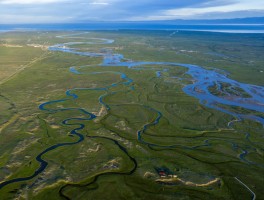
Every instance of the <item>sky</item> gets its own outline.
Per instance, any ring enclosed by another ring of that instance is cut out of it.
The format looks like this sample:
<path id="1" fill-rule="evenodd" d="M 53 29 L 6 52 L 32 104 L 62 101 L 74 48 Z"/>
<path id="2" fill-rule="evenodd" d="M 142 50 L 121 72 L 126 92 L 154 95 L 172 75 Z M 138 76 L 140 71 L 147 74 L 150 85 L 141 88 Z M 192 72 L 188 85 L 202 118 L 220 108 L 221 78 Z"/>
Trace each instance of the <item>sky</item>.
<path id="1" fill-rule="evenodd" d="M 95 21 L 137 21 L 160 20 L 187 19 L 218 19 L 235 18 L 258 17 L 264 17 L 264 0 L 0 0 L 0 24 L 15 23 L 69 23 Z"/>

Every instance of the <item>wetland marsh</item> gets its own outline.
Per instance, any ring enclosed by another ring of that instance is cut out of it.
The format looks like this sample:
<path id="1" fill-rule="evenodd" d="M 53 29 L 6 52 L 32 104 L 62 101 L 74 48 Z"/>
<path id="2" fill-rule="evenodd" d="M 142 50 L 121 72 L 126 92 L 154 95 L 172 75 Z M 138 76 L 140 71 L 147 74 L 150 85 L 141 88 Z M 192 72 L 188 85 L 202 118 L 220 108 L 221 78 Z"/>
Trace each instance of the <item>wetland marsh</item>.
<path id="1" fill-rule="evenodd" d="M 8 56 L 22 56 L 25 52 L 32 57 L 23 64 L 11 63 L 15 71 L 10 72 L 10 68 L 5 65 L 10 62 L 10 58 L 1 62 L 1 70 L 7 71 L 0 88 L 1 112 L 1 139 L 0 192 L 4 199 L 16 198 L 25 199 L 109 199 L 244 199 L 264 198 L 264 194 L 262 190 L 264 166 L 263 154 L 264 98 L 263 66 L 264 60 L 259 56 L 263 50 L 263 34 L 239 34 L 179 32 L 172 35 L 172 31 L 108 31 L 72 32 L 13 32 L 0 34 L 1 43 L 0 50 Z M 24 51 L 16 50 L 21 47 Z"/>

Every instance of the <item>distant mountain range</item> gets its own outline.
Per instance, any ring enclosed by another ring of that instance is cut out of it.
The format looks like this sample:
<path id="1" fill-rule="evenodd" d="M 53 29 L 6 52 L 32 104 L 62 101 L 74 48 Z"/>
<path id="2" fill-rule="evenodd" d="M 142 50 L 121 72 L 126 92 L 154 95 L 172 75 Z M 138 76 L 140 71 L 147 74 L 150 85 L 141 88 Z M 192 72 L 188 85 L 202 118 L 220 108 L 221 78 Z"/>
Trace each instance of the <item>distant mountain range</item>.
<path id="1" fill-rule="evenodd" d="M 264 17 L 253 17 L 251 18 L 243 18 L 225 19 L 217 19 L 209 20 L 211 19 L 203 20 L 180 20 L 182 19 L 174 20 L 170 20 L 152 21 L 148 21 L 136 22 L 139 23 L 146 23 L 157 24 L 161 24 L 180 25 L 198 25 L 205 24 L 203 25 L 216 24 L 264 24 Z"/>
<path id="2" fill-rule="evenodd" d="M 255 17 L 253 18 L 246 18 L 228 19 L 206 20 L 177 20 L 155 21 L 125 21 L 121 22 L 113 21 L 83 21 L 67 23 L 36 24 L 0 24 L 0 32 L 11 30 L 119 30 L 117 29 L 134 30 L 192 30 L 222 32 L 259 33 L 264 33 L 264 17 Z"/>

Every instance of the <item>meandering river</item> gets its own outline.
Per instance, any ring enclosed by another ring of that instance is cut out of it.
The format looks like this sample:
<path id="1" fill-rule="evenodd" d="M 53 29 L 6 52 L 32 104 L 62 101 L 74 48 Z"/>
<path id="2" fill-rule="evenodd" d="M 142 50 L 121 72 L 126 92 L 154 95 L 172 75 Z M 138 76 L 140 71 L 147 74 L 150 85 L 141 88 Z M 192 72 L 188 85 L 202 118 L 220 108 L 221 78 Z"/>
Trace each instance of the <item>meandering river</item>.
<path id="1" fill-rule="evenodd" d="M 229 106 L 241 107 L 250 110 L 262 113 L 264 112 L 264 87 L 260 86 L 243 83 L 230 79 L 225 73 L 220 73 L 218 69 L 213 70 L 209 70 L 197 65 L 169 62 L 160 62 L 130 61 L 124 61 L 124 56 L 121 54 L 88 52 L 83 52 L 76 48 L 71 48 L 72 45 L 93 44 L 110 44 L 114 42 L 113 40 L 102 38 L 87 38 L 88 42 L 71 42 L 53 45 L 49 47 L 49 51 L 56 51 L 83 56 L 96 57 L 101 57 L 103 61 L 99 66 L 107 67 L 110 66 L 120 66 L 127 67 L 132 69 L 140 66 L 149 65 L 162 65 L 163 67 L 156 72 L 158 78 L 162 78 L 162 72 L 169 71 L 168 66 L 178 67 L 176 66 L 184 67 L 188 69 L 186 73 L 192 77 L 192 83 L 185 86 L 183 90 L 185 93 L 195 98 L 199 99 L 200 103 L 208 107 L 231 115 L 235 118 L 234 122 L 246 119 L 254 120 L 264 125 L 264 119 L 258 115 L 250 114 L 244 114 L 225 108 Z M 115 87 L 120 84 L 128 86 L 131 90 L 135 89 L 131 85 L 132 81 L 125 73 L 109 71 L 110 72 L 94 72 L 95 75 L 99 73 L 113 73 L 118 74 L 123 81 L 119 83 L 114 83 L 103 88 L 75 88 L 66 91 L 66 98 L 47 102 L 40 105 L 39 109 L 43 111 L 54 112 L 62 112 L 68 110 L 74 110 L 81 113 L 87 117 L 80 118 L 72 118 L 66 119 L 61 122 L 65 125 L 78 127 L 71 131 L 71 135 L 77 139 L 73 142 L 59 143 L 48 148 L 41 152 L 36 158 L 36 159 L 40 164 L 39 168 L 30 176 L 12 179 L 1 183 L 0 185 L 0 189 L 9 184 L 29 180 L 35 177 L 45 170 L 48 164 L 42 157 L 46 153 L 62 146 L 74 145 L 79 143 L 84 140 L 84 136 L 78 132 L 86 126 L 81 122 L 84 120 L 94 120 L 97 116 L 81 108 L 71 108 L 53 109 L 49 108 L 50 105 L 78 98 L 78 95 L 74 93 L 74 91 L 81 90 L 95 90 L 108 91 L 111 87 Z M 157 144 L 152 144 L 147 142 L 142 139 L 142 134 L 151 126 L 158 124 L 162 116 L 162 113 L 155 109 L 144 105 L 144 107 L 157 113 L 156 119 L 146 124 L 137 132 L 138 140 L 144 144 L 154 146 Z M 130 156 L 125 148 L 115 140 L 108 138 L 104 138 L 112 141 L 125 153 L 126 153 L 134 164 L 134 167 L 126 174 L 130 174 L 134 172 L 137 166 L 136 160 Z M 228 85 L 229 89 L 234 90 L 233 92 L 237 92 L 234 88 L 241 88 L 247 95 L 245 97 L 233 94 L 223 90 L 223 83 Z M 57 36 L 60 38 L 70 38 L 75 40 L 86 38 L 81 36 L 86 33 Z M 103 95 L 99 98 L 99 102 L 109 110 L 110 106 L 102 100 L 107 95 Z M 217 91 L 226 94 L 224 95 L 215 95 L 210 91 L 210 87 L 215 87 Z M 74 67 L 70 67 L 70 72 L 71 72 L 77 75 L 83 74 Z M 241 160 L 245 160 L 245 157 L 248 151 L 244 150 L 240 156 Z M 206 147 L 210 145 L 207 139 L 204 144 Z M 165 146 L 169 148 L 175 146 Z M 180 77 L 171 77 L 175 79 Z M 198 147 L 189 147 L 193 149 Z M 227 125 L 231 126 L 232 122 Z M 98 175 L 94 181 L 97 179 Z"/>

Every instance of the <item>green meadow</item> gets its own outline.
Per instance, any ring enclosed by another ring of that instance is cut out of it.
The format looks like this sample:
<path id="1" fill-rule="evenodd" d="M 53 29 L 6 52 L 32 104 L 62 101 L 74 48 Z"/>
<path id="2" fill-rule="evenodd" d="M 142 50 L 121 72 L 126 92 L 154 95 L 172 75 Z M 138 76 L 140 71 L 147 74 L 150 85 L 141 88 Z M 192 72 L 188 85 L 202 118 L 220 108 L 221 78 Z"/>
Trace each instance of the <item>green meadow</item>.
<path id="1" fill-rule="evenodd" d="M 1 199 L 55 199 L 99 199 L 141 199 L 166 200 L 179 199 L 245 199 L 263 199 L 264 151 L 263 124 L 250 120 L 236 121 L 235 117 L 200 104 L 199 100 L 185 94 L 181 88 L 192 82 L 190 75 L 186 74 L 186 69 L 182 67 L 155 65 L 142 65 L 136 69 L 118 66 L 102 67 L 102 57 L 89 57 L 60 52 L 49 51 L 48 46 L 60 43 L 73 42 L 77 39 L 55 36 L 71 34 L 76 32 L 14 32 L 0 33 L 0 180 L 0 184 L 10 180 L 31 176 L 41 166 L 36 157 L 51 146 L 63 143 L 73 143 L 69 145 L 61 146 L 45 153 L 42 157 L 48 164 L 43 172 L 27 180 L 12 183 L 0 188 Z M 229 77 L 240 82 L 263 86 L 264 61 L 263 59 L 264 43 L 262 34 L 232 34 L 218 33 L 180 32 L 171 36 L 172 31 L 128 31 L 93 31 L 84 35 L 77 42 L 92 41 L 88 38 L 104 38 L 116 40 L 111 44 L 77 44 L 70 47 L 91 52 L 108 52 L 124 54 L 124 59 L 139 61 L 158 61 L 184 63 L 199 65 L 207 69 L 215 68 L 227 72 Z M 263 113 L 240 108 L 221 105 L 225 109 L 256 114 L 263 118 Z M 142 133 L 140 141 L 138 133 L 146 125 L 154 122 L 158 115 L 157 110 L 162 114 L 159 123 L 152 125 Z M 77 129 L 81 123 L 86 127 L 76 131 L 83 136 L 83 141 L 74 144 L 79 138 L 71 133 L 72 129 Z M 119 73 L 125 73 L 133 82 L 128 85 Z M 97 116 L 94 120 L 81 120 L 89 117 L 82 109 Z M 64 99 L 45 106 L 46 110 L 40 110 L 38 106 L 44 103 Z M 246 96 L 246 92 L 237 87 L 233 94 Z M 155 71 L 166 68 L 170 71 L 162 71 L 162 76 L 158 78 Z M 75 98 L 66 95 L 67 89 L 79 97 Z M 81 73 L 75 74 L 68 69 L 73 66 Z M 221 96 L 213 86 L 209 89 L 213 94 Z M 222 85 L 225 90 L 229 90 L 229 85 Z M 176 76 L 183 79 L 170 78 Z M 63 123 L 67 118 L 71 121 Z M 227 125 L 233 121 L 232 127 Z M 101 99 L 105 104 L 100 103 Z"/>

